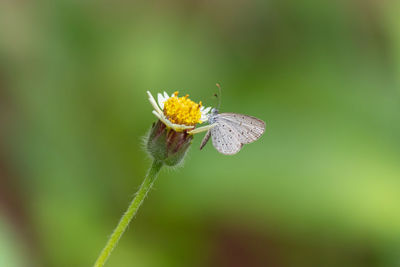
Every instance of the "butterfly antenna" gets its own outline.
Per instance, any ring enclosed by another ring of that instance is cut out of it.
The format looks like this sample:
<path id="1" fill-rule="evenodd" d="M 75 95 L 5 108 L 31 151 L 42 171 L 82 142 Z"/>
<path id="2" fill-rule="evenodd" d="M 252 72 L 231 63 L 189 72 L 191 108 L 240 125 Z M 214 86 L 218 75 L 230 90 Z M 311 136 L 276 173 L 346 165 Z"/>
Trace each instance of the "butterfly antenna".
<path id="1" fill-rule="evenodd" d="M 217 88 L 218 86 L 219 91 L 219 95 L 216 95 L 218 99 L 218 105 L 217 109 L 219 110 L 220 109 L 221 101 L 222 92 L 221 85 L 218 83 L 216 83 Z"/>

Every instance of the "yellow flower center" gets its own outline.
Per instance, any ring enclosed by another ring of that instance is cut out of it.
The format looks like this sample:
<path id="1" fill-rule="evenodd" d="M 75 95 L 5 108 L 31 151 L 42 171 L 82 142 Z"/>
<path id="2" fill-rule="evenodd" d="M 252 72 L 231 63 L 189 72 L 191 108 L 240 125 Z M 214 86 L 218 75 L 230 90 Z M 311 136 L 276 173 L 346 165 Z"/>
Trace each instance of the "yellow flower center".
<path id="1" fill-rule="evenodd" d="M 168 99 L 164 104 L 164 111 L 163 109 L 164 114 L 172 123 L 177 124 L 190 126 L 192 125 L 196 125 L 197 123 L 201 123 L 200 118 L 201 120 L 201 113 L 200 109 L 202 105 L 201 100 L 198 104 L 189 99 L 187 95 L 183 97 L 178 97 L 178 92 L 175 92 L 173 96 Z"/>

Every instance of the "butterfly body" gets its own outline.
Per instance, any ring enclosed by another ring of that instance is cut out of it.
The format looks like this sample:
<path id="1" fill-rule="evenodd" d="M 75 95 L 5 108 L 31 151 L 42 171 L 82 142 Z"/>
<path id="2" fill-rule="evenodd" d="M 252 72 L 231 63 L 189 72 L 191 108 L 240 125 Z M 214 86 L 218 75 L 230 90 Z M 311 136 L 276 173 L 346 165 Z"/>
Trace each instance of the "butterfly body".
<path id="1" fill-rule="evenodd" d="M 221 154 L 232 155 L 237 153 L 240 151 L 244 144 L 248 144 L 255 141 L 260 138 L 265 131 L 265 122 L 257 118 L 246 115 L 234 113 L 219 113 L 217 109 L 212 109 L 209 119 L 209 123 L 215 126 L 208 131 L 201 144 L 200 149 L 202 149 L 207 143 L 211 136 L 213 145 Z"/>

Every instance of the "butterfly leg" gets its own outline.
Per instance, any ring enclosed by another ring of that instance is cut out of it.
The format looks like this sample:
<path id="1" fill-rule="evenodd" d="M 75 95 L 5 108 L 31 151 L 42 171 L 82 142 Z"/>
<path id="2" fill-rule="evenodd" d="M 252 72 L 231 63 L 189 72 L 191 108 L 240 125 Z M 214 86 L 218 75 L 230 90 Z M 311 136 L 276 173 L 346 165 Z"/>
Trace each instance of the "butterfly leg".
<path id="1" fill-rule="evenodd" d="M 216 123 L 209 125 L 193 129 L 194 130 L 188 131 L 188 134 L 196 134 L 202 132 L 207 131 L 211 129 L 216 126 Z"/>

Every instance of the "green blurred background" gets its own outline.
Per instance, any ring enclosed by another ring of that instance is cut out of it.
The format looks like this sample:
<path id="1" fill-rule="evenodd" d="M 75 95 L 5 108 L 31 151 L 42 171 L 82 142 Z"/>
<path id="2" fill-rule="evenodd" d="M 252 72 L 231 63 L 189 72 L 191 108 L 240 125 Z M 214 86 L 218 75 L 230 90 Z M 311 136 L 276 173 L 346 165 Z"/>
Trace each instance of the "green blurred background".
<path id="1" fill-rule="evenodd" d="M 0 2 L 0 266 L 91 266 L 141 182 L 151 161 L 143 150 L 143 137 L 155 120 L 145 90 L 188 93 L 193 100 L 215 106 L 216 81 L 223 86 L 222 111 L 243 113 L 259 117 L 267 122 L 267 132 L 257 143 L 246 146 L 237 156 L 222 156 L 209 144 L 202 152 L 198 149 L 202 136 L 196 136 L 183 168 L 173 171 L 163 170 L 153 189 L 106 266 L 155 266 L 400 266 L 400 2 L 364 0 L 298 1 L 294 0 L 140 1 L 4 1 Z"/>

